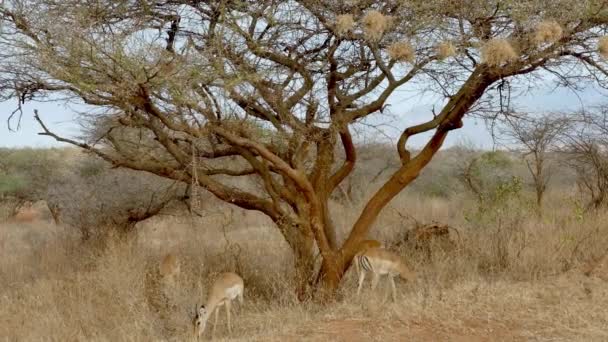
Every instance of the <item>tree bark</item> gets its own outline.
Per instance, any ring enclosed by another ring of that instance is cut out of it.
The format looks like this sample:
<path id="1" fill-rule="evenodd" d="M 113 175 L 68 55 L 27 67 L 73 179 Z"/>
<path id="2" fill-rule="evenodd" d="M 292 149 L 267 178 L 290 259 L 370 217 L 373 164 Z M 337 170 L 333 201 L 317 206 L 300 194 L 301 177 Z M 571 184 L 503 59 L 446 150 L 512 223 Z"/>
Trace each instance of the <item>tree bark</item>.
<path id="1" fill-rule="evenodd" d="M 543 197 L 544 193 L 545 190 L 543 185 L 541 185 L 537 184 L 536 189 L 536 197 L 537 209 L 537 213 L 539 217 L 542 217 L 543 209 L 543 204 L 542 206 L 543 201 Z"/>
<path id="2" fill-rule="evenodd" d="M 295 278 L 296 286 L 295 290 L 298 300 L 303 301 L 310 297 L 311 289 L 311 280 L 313 276 L 315 260 L 314 251 L 314 239 L 308 228 L 291 221 L 277 223 L 285 239 L 293 253 L 295 270 Z"/>

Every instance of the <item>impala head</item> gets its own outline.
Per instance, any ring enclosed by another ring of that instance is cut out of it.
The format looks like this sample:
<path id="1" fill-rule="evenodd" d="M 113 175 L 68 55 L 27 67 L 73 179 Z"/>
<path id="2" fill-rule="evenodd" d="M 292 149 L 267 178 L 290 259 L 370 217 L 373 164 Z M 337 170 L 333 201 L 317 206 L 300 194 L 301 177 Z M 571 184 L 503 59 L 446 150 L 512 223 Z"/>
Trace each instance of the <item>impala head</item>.
<path id="1" fill-rule="evenodd" d="M 209 314 L 208 310 L 204 305 L 196 306 L 195 318 L 194 316 L 192 323 L 193 323 L 193 334 L 195 338 L 199 338 L 204 333 Z"/>
<path id="2" fill-rule="evenodd" d="M 403 264 L 399 265 L 399 274 L 400 278 L 401 278 L 408 281 L 408 282 L 412 282 L 416 279 L 417 275 L 415 271 L 411 270 L 410 268 Z"/>
<path id="3" fill-rule="evenodd" d="M 164 256 L 159 265 L 159 271 L 162 277 L 166 278 L 175 277 L 179 275 L 181 267 L 179 259 L 174 253 L 169 253 Z"/>

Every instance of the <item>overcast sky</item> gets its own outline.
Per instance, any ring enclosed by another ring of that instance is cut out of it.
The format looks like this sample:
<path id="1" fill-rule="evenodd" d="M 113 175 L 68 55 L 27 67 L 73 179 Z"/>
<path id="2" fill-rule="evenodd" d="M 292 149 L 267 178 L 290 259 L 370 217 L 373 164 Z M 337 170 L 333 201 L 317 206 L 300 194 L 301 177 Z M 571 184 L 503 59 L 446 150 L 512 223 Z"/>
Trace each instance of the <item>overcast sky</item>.
<path id="1" fill-rule="evenodd" d="M 27 103 L 23 108 L 23 115 L 20 129 L 15 132 L 9 132 L 6 120 L 16 105 L 15 101 L 0 103 L 0 147 L 39 147 L 62 146 L 51 138 L 36 134 L 41 130 L 33 118 L 33 110 L 37 108 L 41 116 L 51 129 L 60 134 L 72 137 L 78 135 L 78 127 L 73 109 L 56 103 Z M 553 90 L 549 85 L 541 86 L 524 96 L 517 97 L 514 102 L 517 109 L 535 112 L 550 111 L 566 111 L 579 109 L 583 106 L 588 107 L 605 102 L 606 95 L 593 88 L 575 94 L 566 89 L 559 89 Z M 436 103 L 436 99 L 413 94 L 397 93 L 390 100 L 390 110 L 395 116 L 390 123 L 391 127 L 384 127 L 384 133 L 393 136 L 398 136 L 399 130 L 410 124 L 416 123 L 421 120 L 427 119 L 432 107 Z M 477 147 L 492 148 L 492 139 L 483 122 L 469 118 L 464 121 L 464 128 L 450 133 L 445 146 L 450 146 L 465 140 L 474 143 Z M 411 142 L 413 146 L 419 146 L 425 142 L 425 136 L 414 137 Z"/>

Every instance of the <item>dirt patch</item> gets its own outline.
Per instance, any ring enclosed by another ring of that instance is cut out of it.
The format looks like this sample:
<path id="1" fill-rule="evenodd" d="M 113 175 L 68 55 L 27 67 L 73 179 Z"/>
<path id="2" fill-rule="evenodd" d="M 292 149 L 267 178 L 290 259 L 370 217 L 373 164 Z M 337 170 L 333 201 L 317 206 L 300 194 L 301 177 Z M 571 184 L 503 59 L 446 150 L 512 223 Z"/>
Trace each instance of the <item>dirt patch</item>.
<path id="1" fill-rule="evenodd" d="M 335 306 L 332 311 L 321 310 L 319 314 L 290 325 L 272 336 L 272 340 L 300 341 L 419 341 L 481 342 L 490 341 L 570 341 L 574 340 L 595 341 L 605 341 L 608 336 L 605 327 L 608 323 L 608 312 L 605 308 L 608 301 L 608 292 L 605 281 L 598 277 L 589 277 L 574 272 L 536 282 L 474 282 L 456 285 L 452 288 L 441 293 L 430 293 L 427 301 L 420 292 L 407 294 L 397 303 L 379 305 L 373 300 L 354 301 Z"/>
<path id="2" fill-rule="evenodd" d="M 343 319 L 327 321 L 319 323 L 312 327 L 302 328 L 291 334 L 283 336 L 276 340 L 295 341 L 335 341 L 354 342 L 377 341 L 441 341 L 464 342 L 509 341 L 519 341 L 523 339 L 525 334 L 515 325 L 493 321 L 486 322 L 471 320 L 466 320 L 462 329 L 457 329 L 429 319 L 406 321 L 395 320 L 391 321 L 382 321 L 363 319 Z"/>

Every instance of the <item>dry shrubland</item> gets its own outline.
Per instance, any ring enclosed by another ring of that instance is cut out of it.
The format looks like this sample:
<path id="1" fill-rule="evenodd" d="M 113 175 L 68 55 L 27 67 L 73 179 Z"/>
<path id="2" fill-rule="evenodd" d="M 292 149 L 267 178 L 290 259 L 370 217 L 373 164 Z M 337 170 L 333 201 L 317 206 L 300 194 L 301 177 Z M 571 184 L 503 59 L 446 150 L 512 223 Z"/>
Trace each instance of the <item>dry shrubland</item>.
<path id="1" fill-rule="evenodd" d="M 219 272 L 236 271 L 245 279 L 245 305 L 235 309 L 233 338 L 240 340 L 404 340 L 444 340 L 452 338 L 487 340 L 535 339 L 548 340 L 605 340 L 608 336 L 604 328 L 608 323 L 606 283 L 608 276 L 606 212 L 582 212 L 572 189 L 565 185 L 554 185 L 546 196 L 545 215 L 539 219 L 533 207 L 533 189 L 525 188 L 480 211 L 473 195 L 459 190 L 438 196 L 420 190 L 437 178 L 431 176 L 450 171 L 455 152 L 450 150 L 438 158 L 412 188 L 401 195 L 383 212 L 371 236 L 401 254 L 420 276 L 414 284 L 398 283 L 398 302 L 378 305 L 383 293 L 370 296 L 369 287 L 365 286 L 362 299 L 355 299 L 355 277 L 351 273 L 345 278 L 336 303 L 299 302 L 294 292 L 293 258 L 287 244 L 263 215 L 239 210 L 210 199 L 201 204 L 202 216 L 191 215 L 178 207 L 137 224 L 137 239 L 128 240 L 112 239 L 100 249 L 81 239 L 79 230 L 67 225 L 54 225 L 48 216 L 31 222 L 8 222 L 0 225 L 0 336 L 8 336 L 12 340 L 185 340 L 190 332 L 189 325 L 194 305 L 202 302 L 209 284 Z M 434 221 L 450 226 L 451 248 L 430 238 L 430 255 L 404 242 L 409 231 L 418 225 Z M 338 227 L 348 227 L 360 204 L 334 201 L 331 208 Z M 161 262 L 180 265 L 171 286 L 161 280 L 167 271 Z M 217 337 L 228 338 L 225 323 L 221 321 Z M 363 171 L 359 176 L 361 181 L 369 179 Z M 457 180 L 452 189 L 463 189 Z M 567 173 L 561 176 L 573 180 Z"/>
<path id="2" fill-rule="evenodd" d="M 552 179 L 548 190 L 542 161 L 557 152 L 545 149 L 536 163 L 536 197 L 521 153 L 442 150 L 443 143 L 472 115 L 494 120 L 525 119 L 513 111 L 526 87 L 605 87 L 608 41 L 602 35 L 608 22 L 605 1 L 566 2 L 528 1 L 523 4 L 483 1 L 219 1 L 120 2 L 84 2 L 13 0 L 0 2 L 0 101 L 17 104 L 7 122 L 19 124 L 26 103 L 44 100 L 79 109 L 74 118 L 82 129 L 75 137 L 53 129 L 49 112 L 33 110 L 40 134 L 73 147 L 105 161 L 91 168 L 40 159 L 32 166 L 27 157 L 0 164 L 0 203 L 13 221 L 2 224 L 1 335 L 20 340 L 185 340 L 190 311 L 219 271 L 237 271 L 246 281 L 246 304 L 240 311 L 234 337 L 243 340 L 381 340 L 562 339 L 606 340 L 605 245 L 605 210 L 608 199 L 607 112 L 584 111 L 557 148 L 570 153 L 570 165 Z M 401 285 L 399 303 L 379 305 L 372 299 L 353 300 L 352 277 L 343 277 L 362 240 L 375 238 L 402 255 L 421 277 L 412 284 Z M 437 104 L 438 108 L 405 112 L 390 105 L 402 95 L 416 93 Z M 169 283 L 159 263 L 171 252 L 180 260 L 180 270 Z M 44 200 L 55 224 L 37 218 L 22 205 Z M 400 138 L 385 128 L 385 114 L 399 118 Z M 377 135 L 390 145 L 364 145 L 360 139 Z"/>
<path id="3" fill-rule="evenodd" d="M 191 194 L 186 184 L 195 184 L 229 205 L 264 213 L 277 227 L 294 253 L 299 280 L 298 293 L 301 300 L 322 292 L 334 297 L 361 241 L 365 240 L 387 205 L 413 183 L 439 151 L 451 132 L 462 127 L 466 115 L 491 119 L 524 119 L 513 112 L 522 84 L 529 82 L 530 89 L 555 83 L 555 87 L 605 85 L 606 72 L 599 57 L 604 54 L 600 34 L 608 23 L 603 2 L 577 2 L 548 6 L 544 0 L 528 1 L 525 6 L 495 4 L 485 1 L 374 2 L 298 1 L 256 2 L 162 2 L 149 7 L 133 1 L 117 7 L 109 0 L 94 7 L 55 0 L 36 1 L 12 0 L 0 6 L 0 24 L 4 28 L 0 43 L 6 58 L 0 59 L 0 101 L 19 101 L 8 122 L 17 123 L 25 103 L 43 98 L 58 104 L 87 104 L 75 117 L 83 130 L 74 137 L 46 125 L 52 114 L 34 108 L 34 120 L 44 136 L 74 146 L 117 167 L 146 172 L 183 187 L 174 194 L 154 204 L 160 189 L 153 190 L 147 205 L 132 205 L 126 212 L 101 222 L 108 234 L 131 235 L 138 223 L 162 212 L 173 199 L 189 205 Z M 374 184 L 375 193 L 358 194 L 344 183 L 359 165 L 364 146 L 354 141 L 363 136 L 380 136 L 399 156 L 398 167 L 389 167 L 387 174 L 376 173 L 364 181 Z M 471 172 L 466 176 L 483 206 L 466 215 L 466 222 L 484 222 L 479 226 L 492 226 L 497 222 L 482 215 L 522 189 L 520 178 L 478 183 L 479 177 Z M 391 102 L 412 91 L 437 104 L 432 110 L 403 111 Z M 401 120 L 402 114 L 408 117 L 398 138 L 385 124 L 384 114 Z M 348 214 L 338 215 L 329 209 L 334 199 L 350 203 Z M 84 215 L 81 221 L 104 214 L 106 207 L 93 209 L 97 214 Z M 94 178 L 81 186 L 103 187 Z M 429 186 L 430 192 L 441 192 L 441 186 Z M 85 234 L 85 239 L 96 239 L 95 234 Z M 314 254 L 313 246 L 319 247 L 320 257 Z M 123 183 L 125 189 L 137 184 Z"/>

